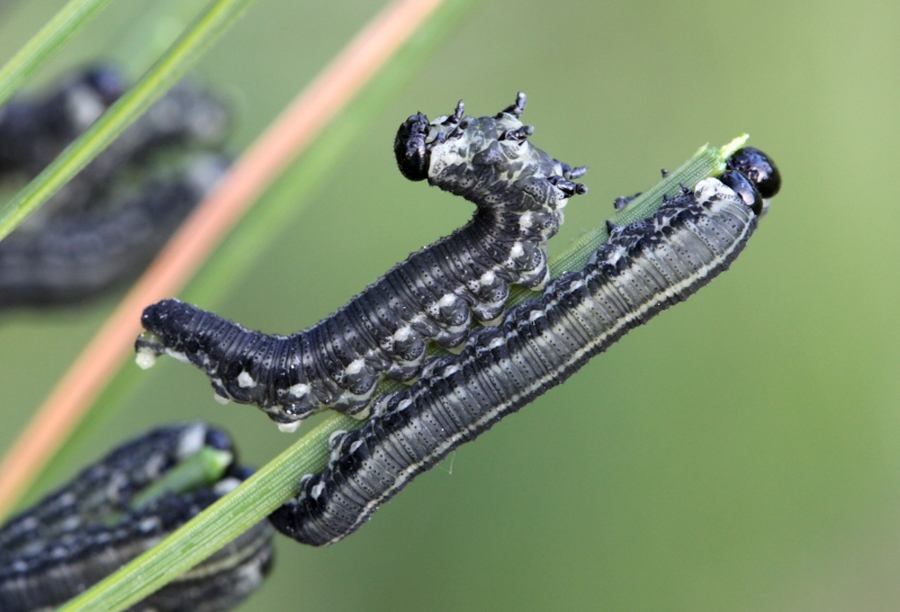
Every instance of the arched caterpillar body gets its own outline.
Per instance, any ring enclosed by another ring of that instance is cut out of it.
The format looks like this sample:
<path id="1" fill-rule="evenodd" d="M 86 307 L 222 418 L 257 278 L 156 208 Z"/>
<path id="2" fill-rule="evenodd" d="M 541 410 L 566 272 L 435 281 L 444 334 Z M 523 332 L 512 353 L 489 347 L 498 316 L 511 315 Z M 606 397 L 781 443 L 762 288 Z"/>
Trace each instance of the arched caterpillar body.
<path id="1" fill-rule="evenodd" d="M 0 609 L 9 612 L 54 609 L 156 544 L 249 476 L 249 469 L 231 465 L 220 481 L 185 492 L 169 492 L 133 508 L 136 497 L 181 463 L 206 448 L 235 453 L 227 434 L 197 421 L 155 429 L 123 445 L 76 476 L 72 481 L 0 528 Z M 259 587 L 271 563 L 273 530 L 264 520 L 205 561 L 137 605 L 136 610 L 227 610 Z"/>
<path id="2" fill-rule="evenodd" d="M 565 274 L 549 282 L 540 301 L 527 302 L 511 309 L 500 327 L 474 330 L 459 356 L 437 358 L 427 363 L 419 380 L 407 390 L 381 395 L 373 403 L 371 418 L 358 430 L 333 434 L 330 459 L 324 472 L 304 477 L 297 497 L 269 517 L 278 530 L 303 543 L 322 546 L 339 540 L 358 529 L 380 505 L 453 450 L 563 381 L 630 330 L 674 304 L 685 299 L 730 265 L 755 230 L 764 200 L 778 191 L 779 179 L 774 165 L 761 153 L 751 148 L 736 152 L 728 171 L 718 178 L 705 179 L 680 196 L 666 200 L 652 218 L 614 229 L 608 242 L 600 247 L 582 270 Z"/>
<path id="3" fill-rule="evenodd" d="M 411 255 L 329 317 L 314 326 L 290 336 L 264 335 L 174 299 L 147 307 L 141 320 L 147 332 L 137 339 L 138 363 L 147 367 L 163 352 L 190 362 L 206 372 L 218 397 L 256 405 L 289 430 L 314 412 L 326 408 L 362 417 L 382 376 L 405 382 L 417 376 L 425 358 L 428 339 L 446 348 L 459 346 L 470 333 L 472 318 L 487 322 L 501 315 L 511 283 L 540 288 L 548 278 L 546 241 L 557 232 L 568 196 L 587 192 L 584 186 L 570 181 L 586 172 L 584 168 L 572 169 L 527 142 L 534 129 L 518 121 L 525 107 L 525 95 L 519 94 L 515 103 L 494 117 L 464 117 L 461 101 L 454 114 L 431 122 L 421 113 L 413 116 L 399 128 L 394 148 L 402 174 L 413 180 L 422 180 L 470 200 L 478 206 L 472 221 L 451 235 Z"/>

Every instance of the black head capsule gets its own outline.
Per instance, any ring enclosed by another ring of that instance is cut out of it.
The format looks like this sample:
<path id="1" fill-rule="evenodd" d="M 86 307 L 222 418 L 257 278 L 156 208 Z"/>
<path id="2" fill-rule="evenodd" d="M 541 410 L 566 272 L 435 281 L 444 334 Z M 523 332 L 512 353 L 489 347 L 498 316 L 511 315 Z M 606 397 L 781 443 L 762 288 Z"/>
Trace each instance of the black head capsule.
<path id="1" fill-rule="evenodd" d="M 722 174 L 718 178 L 721 182 L 733 190 L 743 201 L 747 206 L 751 208 L 757 217 L 761 216 L 764 208 L 763 199 L 759 192 L 752 182 L 743 174 L 735 170 L 727 170 Z"/>
<path id="2" fill-rule="evenodd" d="M 430 152 L 426 142 L 426 138 L 429 132 L 430 126 L 428 117 L 418 112 L 401 125 L 395 138 L 394 151 L 400 172 L 408 179 L 412 181 L 419 181 L 427 179 L 430 160 Z"/>
<path id="3" fill-rule="evenodd" d="M 755 186 L 760 195 L 766 199 L 773 197 L 779 191 L 781 183 L 780 173 L 770 158 L 760 150 L 751 147 L 747 147 L 738 150 L 727 160 L 726 164 L 728 169 L 736 171 L 747 177 Z"/>

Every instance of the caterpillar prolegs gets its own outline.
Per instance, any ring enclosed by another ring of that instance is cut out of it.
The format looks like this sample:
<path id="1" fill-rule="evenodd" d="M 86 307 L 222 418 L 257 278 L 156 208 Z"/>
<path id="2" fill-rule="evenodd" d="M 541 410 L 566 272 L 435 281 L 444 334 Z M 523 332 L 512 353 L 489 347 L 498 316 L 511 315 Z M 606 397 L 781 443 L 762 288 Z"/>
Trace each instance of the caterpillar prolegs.
<path id="1" fill-rule="evenodd" d="M 55 609 L 156 544 L 244 480 L 252 471 L 233 462 L 235 450 L 227 434 L 198 421 L 158 428 L 124 444 L 76 476 L 69 483 L 0 527 L 0 609 L 7 612 Z M 259 588 L 271 565 L 273 529 L 263 520 L 193 569 L 136 605 L 139 610 L 227 610 Z M 162 482 L 165 477 L 207 449 L 219 454 L 223 471 L 209 483 L 196 482 L 187 490 L 171 490 L 142 501 L 148 490 Z"/>
<path id="2" fill-rule="evenodd" d="M 377 396 L 372 405 L 372 415 L 360 430 L 334 433 L 331 440 L 331 457 L 324 472 L 303 478 L 297 497 L 269 517 L 279 531 L 305 544 L 328 545 L 357 530 L 383 503 L 453 450 L 563 381 L 630 330 L 673 304 L 684 300 L 730 266 L 754 231 L 766 200 L 779 190 L 780 176 L 768 157 L 754 149 L 741 149 L 731 158 L 728 170 L 718 178 L 707 178 L 677 197 L 666 199 L 652 218 L 613 229 L 609 241 L 600 247 L 581 271 L 566 273 L 550 282 L 539 301 L 526 302 L 508 311 L 501 326 L 475 329 L 458 356 L 434 358 L 425 365 L 420 379 L 407 390 Z"/>
<path id="3" fill-rule="evenodd" d="M 290 336 L 265 335 L 176 300 L 166 300 L 146 308 L 141 321 L 147 332 L 137 339 L 138 363 L 147 368 L 162 352 L 190 362 L 206 372 L 218 398 L 257 405 L 288 431 L 314 412 L 327 408 L 363 417 L 378 383 L 384 376 L 407 382 L 419 375 L 429 339 L 446 348 L 458 347 L 469 335 L 473 319 L 486 322 L 501 316 L 511 283 L 539 289 L 549 278 L 546 243 L 558 230 L 568 197 L 587 192 L 584 186 L 572 181 L 584 174 L 586 168 L 572 168 L 533 146 L 528 140 L 534 129 L 520 122 L 526 99 L 521 92 L 514 103 L 493 117 L 465 117 L 462 101 L 453 114 L 430 121 L 420 113 L 412 116 L 399 128 L 394 148 L 400 170 L 410 180 L 422 180 L 472 201 L 478 207 L 471 221 L 447 237 L 411 255 L 330 316 L 314 326 Z"/>

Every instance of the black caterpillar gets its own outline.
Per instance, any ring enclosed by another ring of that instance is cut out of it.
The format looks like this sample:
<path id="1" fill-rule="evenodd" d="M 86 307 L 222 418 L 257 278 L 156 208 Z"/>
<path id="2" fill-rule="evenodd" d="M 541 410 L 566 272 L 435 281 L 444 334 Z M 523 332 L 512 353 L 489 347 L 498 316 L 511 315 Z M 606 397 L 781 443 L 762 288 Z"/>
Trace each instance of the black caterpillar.
<path id="1" fill-rule="evenodd" d="M 691 295 L 730 265 L 754 231 L 765 202 L 780 188 L 780 177 L 772 161 L 755 149 L 741 149 L 732 157 L 727 171 L 717 179 L 705 179 L 679 196 L 665 200 L 656 214 L 646 220 L 613 229 L 609 242 L 601 246 L 582 270 L 564 274 L 549 283 L 540 301 L 527 302 L 509 310 L 501 327 L 474 330 L 459 356 L 435 358 L 427 363 L 419 380 L 407 390 L 381 395 L 373 401 L 371 418 L 357 431 L 335 433 L 331 440 L 331 458 L 323 473 L 303 477 L 297 498 L 270 515 L 277 530 L 303 543 L 320 546 L 336 542 L 359 528 L 375 511 L 417 475 L 429 469 L 459 445 L 469 441 L 554 386 L 563 382 L 595 355 L 603 351 L 631 329 L 646 322 L 656 314 Z"/>
<path id="2" fill-rule="evenodd" d="M 0 243 L 0 306 L 35 306 L 76 302 L 93 296 L 133 276 L 145 266 L 192 209 L 205 196 L 227 167 L 227 159 L 218 153 L 188 154 L 189 149 L 214 150 L 222 144 L 229 125 L 228 113 L 218 99 L 190 84 L 179 84 L 153 106 L 32 217 Z M 45 167 L 124 91 L 123 79 L 109 66 L 94 66 L 65 81 L 52 93 L 36 100 L 14 100 L 0 110 L 0 176 L 32 178 Z"/>
<path id="3" fill-rule="evenodd" d="M 146 307 L 141 321 L 147 332 L 136 341 L 139 364 L 148 368 L 162 352 L 194 364 L 206 372 L 218 397 L 259 406 L 286 431 L 295 429 L 299 421 L 326 407 L 362 417 L 382 376 L 405 382 L 419 375 L 429 338 L 446 349 L 458 346 L 469 336 L 473 318 L 485 322 L 501 316 L 511 283 L 539 289 L 548 280 L 546 241 L 558 231 L 567 197 L 587 192 L 585 187 L 570 180 L 582 176 L 587 169 L 568 167 L 526 141 L 534 129 L 519 122 L 526 100 L 521 92 L 514 103 L 494 117 L 464 117 L 462 101 L 453 114 L 430 122 L 422 113 L 411 116 L 399 129 L 394 147 L 401 172 L 410 180 L 422 180 L 470 200 L 478 206 L 472 221 L 451 235 L 411 255 L 329 317 L 314 326 L 290 336 L 264 335 L 174 299 Z"/>
<path id="4" fill-rule="evenodd" d="M 172 176 L 149 177 L 139 188 L 112 194 L 107 198 L 108 210 L 89 209 L 73 214 L 56 214 L 43 220 L 37 227 L 29 226 L 12 233 L 0 243 L 0 307 L 70 304 L 90 298 L 136 275 L 145 267 L 187 216 L 212 188 L 228 168 L 227 158 L 209 154 L 185 160 L 182 167 Z"/>
<path id="5" fill-rule="evenodd" d="M 240 483 L 251 471 L 232 464 L 219 482 L 182 493 L 167 493 L 135 508 L 135 497 L 173 468 L 205 447 L 234 453 L 234 449 L 226 433 L 196 422 L 155 429 L 121 446 L 30 509 L 10 520 L 0 531 L 0 610 L 11 612 L 52 609 L 66 602 L 154 545 Z M 273 529 L 263 520 L 227 546 L 135 607 L 142 610 L 225 610 L 234 606 L 260 586 L 271 565 Z"/>

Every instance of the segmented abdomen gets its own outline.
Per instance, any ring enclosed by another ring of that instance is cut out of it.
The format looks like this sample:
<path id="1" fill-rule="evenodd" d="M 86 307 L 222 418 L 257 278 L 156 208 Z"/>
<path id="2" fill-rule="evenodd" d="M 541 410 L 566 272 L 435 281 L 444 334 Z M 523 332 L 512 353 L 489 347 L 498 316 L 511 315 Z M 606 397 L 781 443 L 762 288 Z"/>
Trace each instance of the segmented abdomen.
<path id="1" fill-rule="evenodd" d="M 318 545 L 331 544 L 356 530 L 382 505 L 418 474 L 430 468 L 458 445 L 471 440 L 500 420 L 562 381 L 632 328 L 646 322 L 657 313 L 686 298 L 726 268 L 740 252 L 758 224 L 753 202 L 745 201 L 718 179 L 705 179 L 691 192 L 665 202 L 651 219 L 614 229 L 610 238 L 581 271 L 568 273 L 550 282 L 540 301 L 525 303 L 511 310 L 500 327 L 475 330 L 458 357 L 441 357 L 428 363 L 420 379 L 408 390 L 379 396 L 373 403 L 372 416 L 360 430 L 335 434 L 331 442 L 332 456 L 324 473 L 304 477 L 297 498 L 270 516 L 277 529 L 303 543 Z"/>
<path id="2" fill-rule="evenodd" d="M 332 315 L 311 328 L 290 336 L 265 335 L 173 299 L 147 307 L 141 320 L 147 332 L 136 341 L 139 362 L 148 365 L 163 351 L 204 369 L 218 397 L 258 405 L 279 423 L 290 425 L 325 407 L 349 414 L 362 414 L 383 375 L 405 382 L 417 376 L 426 355 L 426 343 L 431 339 L 444 348 L 457 347 L 467 338 L 473 319 L 487 322 L 501 315 L 511 283 L 540 288 L 548 278 L 546 241 L 557 232 L 567 198 L 587 190 L 569 179 L 583 175 L 584 169 L 571 169 L 526 141 L 532 130 L 518 120 L 526 102 L 521 94 L 516 102 L 495 117 L 463 118 L 461 103 L 455 114 L 429 123 L 423 115 L 414 115 L 401 127 L 395 146 L 402 173 L 415 180 L 427 178 L 430 183 L 469 199 L 479 207 L 471 221 L 453 234 L 410 256 Z"/>

